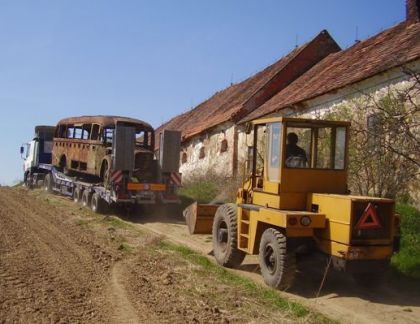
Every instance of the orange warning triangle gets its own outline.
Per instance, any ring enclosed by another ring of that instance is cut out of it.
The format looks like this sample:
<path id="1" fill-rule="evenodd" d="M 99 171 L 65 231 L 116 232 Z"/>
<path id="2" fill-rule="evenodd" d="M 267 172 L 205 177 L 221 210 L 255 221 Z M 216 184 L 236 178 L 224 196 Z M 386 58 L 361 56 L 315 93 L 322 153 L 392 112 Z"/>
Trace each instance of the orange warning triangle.
<path id="1" fill-rule="evenodd" d="M 376 210 L 375 206 L 371 203 L 369 203 L 355 227 L 355 229 L 361 229 L 359 230 L 366 229 L 370 229 L 381 228 L 382 226 L 379 218 L 376 212 Z"/>

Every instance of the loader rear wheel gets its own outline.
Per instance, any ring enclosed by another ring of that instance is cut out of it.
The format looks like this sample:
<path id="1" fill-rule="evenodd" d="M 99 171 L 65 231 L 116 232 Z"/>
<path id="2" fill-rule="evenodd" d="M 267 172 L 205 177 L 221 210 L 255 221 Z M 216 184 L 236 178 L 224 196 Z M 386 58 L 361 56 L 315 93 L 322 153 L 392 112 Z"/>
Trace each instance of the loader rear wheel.
<path id="1" fill-rule="evenodd" d="M 287 240 L 285 235 L 281 232 L 273 228 L 265 230 L 261 238 L 259 250 L 259 261 L 262 275 L 266 284 L 276 289 L 285 290 L 292 286 L 296 270 L 296 253 L 287 251 Z"/>
<path id="2" fill-rule="evenodd" d="M 91 203 L 91 198 L 92 196 L 90 192 L 88 191 L 90 190 L 84 190 L 83 194 L 82 195 L 82 205 L 85 207 L 89 207 Z"/>
<path id="3" fill-rule="evenodd" d="M 91 200 L 91 208 L 93 212 L 101 214 L 105 212 L 106 206 L 106 202 L 102 199 L 98 193 L 94 193 Z"/>
<path id="4" fill-rule="evenodd" d="M 45 176 L 44 181 L 44 190 L 48 192 L 48 193 L 52 193 L 53 192 L 52 188 L 52 184 L 53 180 L 51 174 L 49 173 Z"/>
<path id="5" fill-rule="evenodd" d="M 76 187 L 73 194 L 73 199 L 75 203 L 78 203 L 82 201 L 82 196 L 83 192 L 81 188 L 77 187 Z"/>
<path id="6" fill-rule="evenodd" d="M 242 262 L 246 254 L 237 248 L 237 219 L 236 210 L 237 208 L 235 204 L 223 204 L 217 210 L 213 222 L 212 233 L 213 249 L 216 260 L 220 265 L 227 267 L 232 267 L 239 266 Z"/>

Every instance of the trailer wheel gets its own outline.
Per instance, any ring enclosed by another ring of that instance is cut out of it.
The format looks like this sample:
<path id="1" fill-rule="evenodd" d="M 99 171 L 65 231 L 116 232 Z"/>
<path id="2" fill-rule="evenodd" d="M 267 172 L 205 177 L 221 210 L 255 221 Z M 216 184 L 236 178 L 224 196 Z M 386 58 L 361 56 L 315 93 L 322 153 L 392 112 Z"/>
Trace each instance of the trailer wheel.
<path id="1" fill-rule="evenodd" d="M 281 232 L 273 228 L 265 230 L 261 238 L 259 250 L 259 261 L 262 275 L 266 284 L 277 289 L 284 290 L 289 288 L 292 284 L 295 276 L 296 268 L 296 253 L 287 251 L 287 240 L 285 235 Z"/>
<path id="2" fill-rule="evenodd" d="M 79 203 L 82 202 L 82 196 L 83 192 L 81 188 L 80 187 L 76 187 L 74 190 L 73 197 L 73 199 L 75 203 Z"/>
<path id="3" fill-rule="evenodd" d="M 93 212 L 101 214 L 105 212 L 106 206 L 106 202 L 101 198 L 99 194 L 95 192 L 92 196 L 91 203 L 91 208 Z"/>
<path id="4" fill-rule="evenodd" d="M 44 189 L 46 192 L 51 193 L 53 192 L 52 187 L 53 181 L 52 177 L 50 173 L 49 173 L 45 176 L 44 181 Z"/>
<path id="5" fill-rule="evenodd" d="M 212 232 L 213 250 L 216 261 L 221 265 L 227 267 L 234 267 L 240 265 L 245 257 L 245 253 L 237 248 L 238 239 L 237 238 L 237 216 L 236 210 L 237 208 L 235 204 L 223 204 L 217 210 L 213 222 Z"/>
<path id="6" fill-rule="evenodd" d="M 91 199 L 92 195 L 89 191 L 90 190 L 84 190 L 82 196 L 82 205 L 85 207 L 89 207 L 91 203 Z"/>

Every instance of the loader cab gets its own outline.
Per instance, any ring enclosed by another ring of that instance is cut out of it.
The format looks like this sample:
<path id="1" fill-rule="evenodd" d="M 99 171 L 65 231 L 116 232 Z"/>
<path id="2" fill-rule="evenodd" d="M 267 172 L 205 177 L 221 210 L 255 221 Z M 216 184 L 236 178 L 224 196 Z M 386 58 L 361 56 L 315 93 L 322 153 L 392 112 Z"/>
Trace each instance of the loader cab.
<path id="1" fill-rule="evenodd" d="M 255 120 L 253 124 L 253 142 L 250 172 L 250 178 L 243 188 L 249 188 L 243 196 L 244 200 L 248 203 L 279 209 L 302 210 L 307 209 L 307 194 L 312 193 L 320 193 L 343 194 L 347 192 L 347 171 L 348 131 L 350 124 L 347 122 L 278 117 Z"/>

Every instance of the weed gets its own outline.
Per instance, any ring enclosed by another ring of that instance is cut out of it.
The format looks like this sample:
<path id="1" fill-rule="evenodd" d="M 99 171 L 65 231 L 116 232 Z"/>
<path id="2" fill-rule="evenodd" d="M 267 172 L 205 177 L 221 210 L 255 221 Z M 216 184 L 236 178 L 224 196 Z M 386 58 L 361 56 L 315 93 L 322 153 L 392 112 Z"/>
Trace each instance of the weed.
<path id="1" fill-rule="evenodd" d="M 113 216 L 105 216 L 102 220 L 102 222 L 106 223 L 106 224 L 111 226 L 115 228 L 120 228 L 125 229 L 130 228 L 133 226 L 117 217 Z"/>
<path id="2" fill-rule="evenodd" d="M 393 256 L 391 263 L 397 271 L 406 275 L 415 278 L 420 279 L 420 211 L 411 206 L 401 204 L 397 206 L 396 211 L 400 214 L 401 220 L 401 245 L 400 252 Z"/>
<path id="3" fill-rule="evenodd" d="M 87 227 L 89 224 L 89 222 L 88 221 L 83 219 L 78 219 L 80 220 L 77 220 L 76 224 L 83 227 Z"/>
<path id="4" fill-rule="evenodd" d="M 166 242 L 162 242 L 161 247 L 163 250 L 174 251 L 193 264 L 201 267 L 203 271 L 214 275 L 224 283 L 230 285 L 243 289 L 247 293 L 254 298 L 267 302 L 273 305 L 278 309 L 282 311 L 287 311 L 291 316 L 299 318 L 305 317 L 311 314 L 310 310 L 304 306 L 298 303 L 289 301 L 281 296 L 278 291 L 270 288 L 261 286 L 248 279 L 233 273 L 222 267 L 212 262 L 206 257 L 192 250 L 187 247 Z M 315 321 L 324 323 L 331 322 L 331 321 L 321 315 L 315 314 Z"/>

